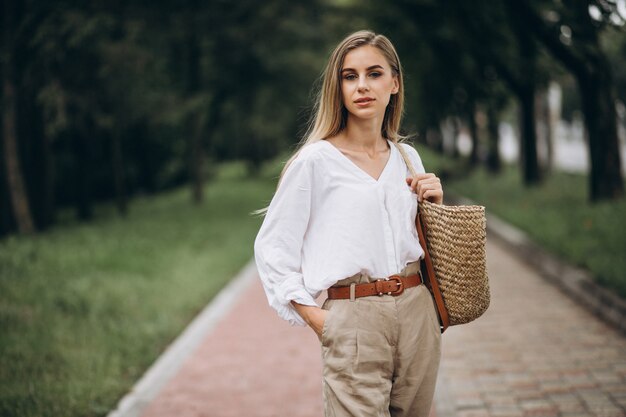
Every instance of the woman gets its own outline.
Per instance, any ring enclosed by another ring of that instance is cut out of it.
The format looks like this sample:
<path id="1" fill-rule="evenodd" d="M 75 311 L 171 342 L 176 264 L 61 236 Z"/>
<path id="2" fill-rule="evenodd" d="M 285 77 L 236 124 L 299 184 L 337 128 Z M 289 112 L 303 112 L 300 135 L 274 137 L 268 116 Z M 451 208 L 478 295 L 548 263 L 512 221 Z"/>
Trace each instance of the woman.
<path id="1" fill-rule="evenodd" d="M 386 37 L 367 31 L 360 31 L 347 36 L 333 51 L 323 76 L 323 85 L 317 101 L 313 120 L 301 147 L 286 163 L 254 244 L 255 260 L 269 302 L 282 318 L 294 324 L 310 326 L 321 341 L 323 364 L 323 395 L 325 416 L 429 416 L 439 364 L 441 335 L 434 303 L 426 287 L 420 283 L 419 262 L 422 255 L 414 223 L 418 201 L 425 199 L 441 204 L 444 194 L 439 180 L 434 174 L 425 174 L 419 155 L 412 146 L 398 142 L 404 138 L 398 133 L 403 109 L 403 81 L 401 65 L 394 47 Z M 418 174 L 412 177 L 396 145 L 403 146 Z M 320 309 L 315 300 L 326 289 L 328 297 Z"/>

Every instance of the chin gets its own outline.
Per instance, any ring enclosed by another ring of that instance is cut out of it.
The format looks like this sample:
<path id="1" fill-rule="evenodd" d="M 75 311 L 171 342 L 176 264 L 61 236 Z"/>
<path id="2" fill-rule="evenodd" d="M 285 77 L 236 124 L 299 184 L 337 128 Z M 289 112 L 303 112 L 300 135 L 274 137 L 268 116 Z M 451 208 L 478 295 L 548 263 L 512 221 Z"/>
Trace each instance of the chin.
<path id="1" fill-rule="evenodd" d="M 353 109 L 352 111 L 348 111 L 352 114 L 352 116 L 362 119 L 368 119 L 373 118 L 379 116 L 384 116 L 384 112 L 380 112 L 374 109 Z"/>

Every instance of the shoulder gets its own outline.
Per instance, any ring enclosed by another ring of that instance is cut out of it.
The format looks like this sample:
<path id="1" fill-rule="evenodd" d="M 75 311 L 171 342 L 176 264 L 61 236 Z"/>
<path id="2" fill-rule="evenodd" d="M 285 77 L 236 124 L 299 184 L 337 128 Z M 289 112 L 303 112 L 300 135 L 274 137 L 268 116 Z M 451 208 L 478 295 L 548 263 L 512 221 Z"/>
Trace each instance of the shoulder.
<path id="1" fill-rule="evenodd" d="M 328 144 L 322 142 L 325 142 L 322 140 L 307 144 L 303 146 L 297 151 L 295 156 L 292 162 L 292 165 L 306 166 L 312 169 L 322 163 L 324 163 L 324 156 L 327 149 Z"/>
<path id="2" fill-rule="evenodd" d="M 405 151 L 407 155 L 413 164 L 417 172 L 425 172 L 425 170 L 420 156 L 418 152 L 413 143 L 408 141 L 399 142 L 399 144 Z"/>
<path id="3" fill-rule="evenodd" d="M 324 150 L 327 145 L 323 140 L 319 140 L 312 143 L 307 144 L 301 147 L 299 151 L 298 150 L 298 155 L 296 159 L 308 160 L 312 160 L 319 159 Z"/>
<path id="4" fill-rule="evenodd" d="M 287 161 L 287 167 L 284 173 L 285 176 L 301 175 L 305 174 L 316 178 L 318 171 L 323 172 L 324 170 L 319 166 L 323 161 L 322 155 L 325 144 L 317 142 L 313 142 L 302 146 L 296 151 L 294 156 L 292 156 L 291 162 Z"/>
<path id="5" fill-rule="evenodd" d="M 407 153 L 408 155 L 413 156 L 419 158 L 419 155 L 413 144 L 411 142 L 405 141 L 407 142 L 399 142 L 399 145 L 403 147 L 403 148 Z"/>

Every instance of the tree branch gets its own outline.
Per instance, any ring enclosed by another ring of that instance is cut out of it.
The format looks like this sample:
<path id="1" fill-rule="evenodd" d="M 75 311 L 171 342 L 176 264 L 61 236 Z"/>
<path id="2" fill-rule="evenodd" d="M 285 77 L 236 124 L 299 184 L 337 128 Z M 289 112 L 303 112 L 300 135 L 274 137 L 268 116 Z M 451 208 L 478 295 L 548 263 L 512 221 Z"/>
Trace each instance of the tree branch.
<path id="1" fill-rule="evenodd" d="M 587 72 L 585 66 L 585 61 L 576 55 L 577 54 L 561 42 L 558 35 L 555 35 L 554 30 L 546 25 L 543 20 L 525 1 L 515 2 L 519 12 L 524 14 L 525 19 L 529 22 L 531 27 L 536 28 L 533 32 L 552 54 L 568 68 L 579 76 L 586 76 Z"/>

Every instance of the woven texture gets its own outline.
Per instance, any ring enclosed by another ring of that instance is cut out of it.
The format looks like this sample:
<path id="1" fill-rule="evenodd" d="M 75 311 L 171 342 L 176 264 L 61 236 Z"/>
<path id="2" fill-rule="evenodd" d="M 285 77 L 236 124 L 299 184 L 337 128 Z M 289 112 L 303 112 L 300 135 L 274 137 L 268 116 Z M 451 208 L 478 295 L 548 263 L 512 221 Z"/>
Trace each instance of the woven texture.
<path id="1" fill-rule="evenodd" d="M 449 206 L 434 204 L 424 200 L 420 205 L 421 219 L 424 225 L 428 248 L 439 285 L 448 313 L 451 325 L 467 323 L 482 315 L 490 304 L 490 294 L 486 266 L 486 223 L 484 207 L 475 205 Z"/>

